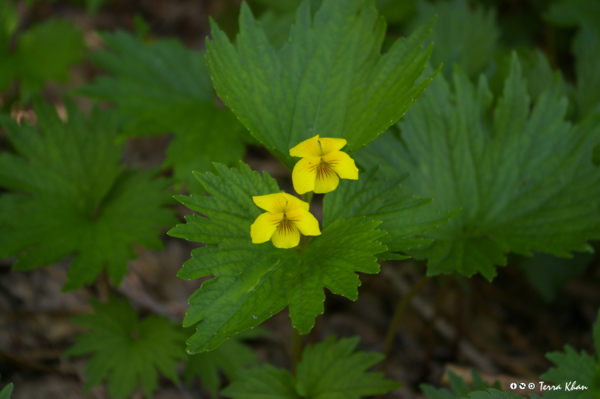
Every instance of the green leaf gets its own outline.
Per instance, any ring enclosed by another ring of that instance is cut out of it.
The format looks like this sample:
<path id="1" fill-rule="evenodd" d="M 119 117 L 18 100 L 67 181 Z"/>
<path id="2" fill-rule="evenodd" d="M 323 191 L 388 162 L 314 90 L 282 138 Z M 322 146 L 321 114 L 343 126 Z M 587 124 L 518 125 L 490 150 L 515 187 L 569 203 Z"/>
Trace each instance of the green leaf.
<path id="1" fill-rule="evenodd" d="M 127 260 L 136 257 L 131 244 L 135 243 L 150 248 L 161 248 L 162 243 L 157 236 L 162 227 L 173 223 L 172 211 L 162 207 L 171 200 L 166 188 L 168 181 L 164 179 L 153 179 L 154 171 L 138 172 L 124 169 L 119 163 L 122 153 L 121 147 L 115 145 L 116 123 L 111 115 L 94 109 L 88 122 L 71 101 L 67 103 L 68 123 L 64 124 L 58 117 L 52 106 L 37 102 L 35 109 L 40 129 L 27 125 L 19 126 L 9 117 L 1 117 L 0 122 L 5 128 L 16 153 L 0 153 L 0 186 L 13 191 L 0 196 L 0 258 L 18 257 L 12 268 L 19 270 L 28 270 L 57 262 L 74 254 L 65 290 L 74 289 L 93 282 L 105 266 L 115 285 L 119 284 L 127 270 Z"/>
<path id="2" fill-rule="evenodd" d="M 199 322 L 196 333 L 188 341 L 188 351 L 199 352 L 213 349 L 236 333 L 254 327 L 289 305 L 292 324 L 300 333 L 306 334 L 313 328 L 316 315 L 323 313 L 324 287 L 355 301 L 360 280 L 354 272 L 379 273 L 375 255 L 387 250 L 377 239 L 386 233 L 376 229 L 379 222 L 370 221 L 362 217 L 337 221 L 328 225 L 319 237 L 314 237 L 304 252 L 275 248 L 272 243 L 252 244 L 250 236 L 250 226 L 262 212 L 252 201 L 252 197 L 279 192 L 276 182 L 265 172 L 262 177 L 242 163 L 239 171 L 214 164 L 221 177 L 208 173 L 195 175 L 211 196 L 177 197 L 180 202 L 205 216 L 194 215 L 186 218 L 187 224 L 177 226 L 168 233 L 174 236 L 208 244 L 192 252 L 192 258 L 184 264 L 178 275 L 183 279 L 193 279 L 212 275 L 217 276 L 205 282 L 189 300 L 190 307 L 184 320 L 184 325 L 189 326 Z"/>
<path id="3" fill-rule="evenodd" d="M 101 51 L 91 56 L 92 60 L 111 75 L 98 77 L 95 82 L 82 88 L 78 92 L 96 99 L 113 102 L 117 106 L 116 111 L 122 119 L 124 136 L 134 136 L 175 132 L 175 137 L 168 148 L 165 167 L 173 167 L 175 178 L 181 182 L 194 182 L 191 171 L 206 171 L 211 169 L 212 162 L 231 164 L 242 158 L 245 150 L 243 140 L 245 132 L 243 127 L 229 110 L 218 108 L 215 102 L 214 93 L 202 53 L 184 48 L 179 42 L 171 40 L 160 40 L 148 45 L 129 33 L 118 31 L 113 34 L 104 34 L 103 38 L 111 50 Z"/>
<path id="4" fill-rule="evenodd" d="M 545 19 L 560 26 L 567 26 L 586 25 L 590 27 L 597 27 L 600 16 L 600 4 L 595 0 L 559 0 L 550 5 L 548 12 L 544 16 Z"/>
<path id="5" fill-rule="evenodd" d="M 369 368 L 383 360 L 384 356 L 379 353 L 367 353 L 355 350 L 359 341 L 359 337 L 339 340 L 336 344 L 334 335 L 325 341 L 312 347 L 306 347 L 302 356 L 302 360 L 297 367 L 297 381 L 296 386 L 300 396 L 315 399 L 358 399 L 365 396 L 384 394 L 398 388 L 403 385 L 394 381 L 384 379 L 383 372 L 366 372 Z"/>
<path id="6" fill-rule="evenodd" d="M 596 114 L 600 114 L 600 88 L 600 29 L 596 30 L 589 27 L 583 27 L 573 40 L 573 52 L 575 56 L 575 67 L 577 75 L 577 88 L 575 96 L 577 100 L 579 119 L 582 119 L 589 115 Z"/>
<path id="7" fill-rule="evenodd" d="M 264 365 L 265 366 L 252 368 L 248 370 L 240 371 L 237 378 L 226 388 L 221 393 L 222 395 L 236 399 L 301 399 L 296 390 L 293 376 L 286 369 L 278 369 L 268 364 Z"/>
<path id="8" fill-rule="evenodd" d="M 336 220 L 360 216 L 364 216 L 369 219 L 383 222 L 379 227 L 389 233 L 380 240 L 393 252 L 404 251 L 433 241 L 419 236 L 446 222 L 459 211 L 440 212 L 429 204 L 431 199 L 419 198 L 405 192 L 400 184 L 406 179 L 407 175 L 394 177 L 378 181 L 375 176 L 376 167 L 369 171 L 360 175 L 359 181 L 342 180 L 336 190 L 324 197 L 323 204 L 323 222 L 324 228 Z"/>
<path id="9" fill-rule="evenodd" d="M 76 343 L 63 354 L 69 357 L 93 354 L 86 366 L 85 373 L 88 378 L 84 388 L 86 395 L 95 386 L 107 379 L 109 395 L 113 398 L 118 399 L 129 397 L 139 384 L 143 387 L 145 395 L 148 399 L 158 387 L 158 372 L 174 382 L 178 383 L 177 368 L 178 363 L 185 355 L 181 343 L 184 338 L 179 327 L 166 318 L 151 315 L 142 320 L 127 301 L 123 302 L 112 296 L 109 303 L 91 302 L 96 313 L 73 318 L 72 322 L 82 327 L 89 329 L 89 333 L 81 335 L 76 339 Z"/>
<path id="10" fill-rule="evenodd" d="M 12 383 L 11 383 L 7 385 L 0 391 L 0 399 L 10 399 L 10 397 L 12 393 L 14 387 Z"/>
<path id="11" fill-rule="evenodd" d="M 51 19 L 32 27 L 19 36 L 15 56 L 18 67 L 17 72 L 21 85 L 20 89 L 22 98 L 27 98 L 40 89 L 46 80 L 52 80 L 66 83 L 70 66 L 79 62 L 84 52 L 84 44 L 82 34 L 71 22 L 54 20 Z"/>
<path id="12" fill-rule="evenodd" d="M 459 399 L 468 396 L 473 391 L 484 391 L 491 387 L 487 382 L 483 381 L 480 375 L 474 370 L 471 371 L 473 385 L 471 389 L 466 383 L 463 378 L 458 376 L 450 370 L 448 370 L 448 375 L 451 387 L 451 391 L 444 389 L 437 389 L 430 385 L 422 384 L 418 387 L 424 392 L 427 399 Z M 498 380 L 494 384 L 493 388 L 500 389 L 500 384 Z"/>
<path id="13" fill-rule="evenodd" d="M 346 151 L 351 153 L 370 142 L 403 115 L 429 84 L 431 77 L 416 84 L 431 53 L 431 46 L 423 53 L 421 45 L 431 30 L 433 19 L 406 39 L 398 40 L 384 56 L 379 54 L 386 27 L 383 19 L 378 16 L 372 1 L 352 0 L 325 0 L 320 10 L 311 18 L 308 2 L 304 2 L 298 11 L 295 25 L 292 29 L 289 41 L 277 51 L 270 45 L 266 36 L 246 4 L 242 3 L 240 19 L 240 32 L 234 46 L 216 24 L 212 25 L 213 41 L 207 40 L 207 63 L 214 85 L 220 97 L 257 139 L 290 169 L 296 161 L 289 154 L 289 149 L 301 141 L 319 134 L 325 137 L 343 137 L 349 142 Z"/>
<path id="14" fill-rule="evenodd" d="M 241 341 L 244 339 L 256 338 L 268 335 L 267 331 L 259 328 L 238 334 L 226 341 L 216 349 L 212 351 L 189 356 L 187 359 L 184 371 L 184 376 L 187 384 L 190 385 L 192 380 L 195 376 L 199 376 L 202 382 L 203 386 L 207 387 L 213 398 L 217 398 L 221 381 L 218 373 L 221 369 L 230 380 L 234 379 L 237 373 L 248 366 L 257 365 L 257 359 L 253 350 Z"/>
<path id="15" fill-rule="evenodd" d="M 556 85 L 548 88 L 532 109 L 516 55 L 512 62 L 511 73 L 505 84 L 504 94 L 493 109 L 493 117 L 489 116 L 493 98 L 483 76 L 475 87 L 458 67 L 454 75 L 454 90 L 440 77 L 434 80 L 430 88 L 400 123 L 401 139 L 393 134 L 387 134 L 357 155 L 356 159 L 365 166 L 380 165 L 382 173 L 391 176 L 407 172 L 412 175 L 405 183 L 406 191 L 434 199 L 433 204 L 440 212 L 463 208 L 459 215 L 424 236 L 435 240 L 431 245 L 408 251 L 419 259 L 428 258 L 428 275 L 458 272 L 469 277 L 478 272 L 491 281 L 496 274 L 495 265 L 505 265 L 505 252 L 514 252 L 530 256 L 534 252 L 542 252 L 564 257 L 571 257 L 571 251 L 590 251 L 587 240 L 600 237 L 600 172 L 592 163 L 592 150 L 600 138 L 600 120 L 596 118 L 574 126 L 564 120 L 568 102 L 559 96 L 560 88 Z"/>
<path id="16" fill-rule="evenodd" d="M 415 27 L 424 23 L 434 15 L 438 15 L 438 20 L 431 36 L 431 41 L 436 44 L 430 58 L 433 65 L 443 64 L 443 70 L 446 77 L 451 78 L 454 64 L 458 64 L 471 78 L 475 77 L 486 69 L 492 61 L 500 33 L 495 21 L 496 15 L 494 8 L 487 10 L 479 5 L 471 9 L 467 0 L 440 1 L 433 3 L 423 0 L 417 2 L 418 10 L 417 17 L 411 26 Z"/>
<path id="17" fill-rule="evenodd" d="M 574 278 L 583 274 L 590 265 L 595 256 L 593 253 L 575 253 L 573 259 L 566 259 L 544 254 L 535 254 L 531 257 L 521 257 L 516 260 L 516 264 L 524 273 L 533 287 L 545 301 L 550 302 L 554 301 L 560 289 Z"/>
<path id="18" fill-rule="evenodd" d="M 544 396 L 545 399 L 590 399 L 597 398 L 600 394 L 600 311 L 599 309 L 596 321 L 593 326 L 593 339 L 596 353 L 591 355 L 583 351 L 579 353 L 569 345 L 565 345 L 565 352 L 555 352 L 547 353 L 546 357 L 556 365 L 540 377 L 542 379 L 556 385 L 560 385 L 560 389 L 548 391 Z M 584 386 L 588 388 L 584 390 L 570 390 L 574 386 Z"/>
<path id="19" fill-rule="evenodd" d="M 42 87 L 46 80 L 65 82 L 68 77 L 68 70 L 71 65 L 79 62 L 83 55 L 84 45 L 81 32 L 70 22 L 51 19 L 38 24 L 34 25 L 16 38 L 16 45 L 14 50 L 9 50 L 11 40 L 19 23 L 18 14 L 12 2 L 4 0 L 0 6 L 0 90 L 5 90 L 16 77 L 20 79 L 21 100 L 27 100 Z"/>
<path id="20" fill-rule="evenodd" d="M 237 378 L 233 380 L 231 385 L 222 392 L 223 395 L 237 399 L 255 398 L 254 399 L 282 398 L 297 399 L 303 398 L 320 399 L 359 399 L 366 396 L 383 394 L 396 389 L 403 385 L 394 381 L 385 379 L 383 373 L 365 371 L 382 360 L 384 356 L 378 353 L 368 353 L 355 350 L 360 337 L 339 340 L 336 344 L 335 336 L 330 336 L 327 340 L 312 347 L 306 347 L 303 352 L 302 361 L 298 363 L 296 380 L 287 370 L 277 369 L 269 365 L 254 368 L 239 373 Z"/>

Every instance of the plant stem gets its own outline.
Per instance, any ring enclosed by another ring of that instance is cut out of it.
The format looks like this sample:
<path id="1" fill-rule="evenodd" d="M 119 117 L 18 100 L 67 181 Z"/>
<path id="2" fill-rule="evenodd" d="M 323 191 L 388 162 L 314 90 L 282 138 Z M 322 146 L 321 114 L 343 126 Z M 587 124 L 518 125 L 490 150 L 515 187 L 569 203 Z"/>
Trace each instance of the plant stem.
<path id="1" fill-rule="evenodd" d="M 303 338 L 295 328 L 291 328 L 293 329 L 292 345 L 292 370 L 295 376 L 296 372 L 297 366 L 301 359 L 303 348 Z"/>
<path id="2" fill-rule="evenodd" d="M 386 333 L 384 348 L 384 354 L 385 356 L 380 369 L 384 372 L 388 364 L 397 330 L 409 304 L 413 297 L 428 283 L 431 278 L 427 276 L 423 276 L 398 303 L 391 321 Z"/>
<path id="3" fill-rule="evenodd" d="M 310 204 L 312 200 L 314 192 L 308 192 L 304 194 L 303 193 L 301 199 L 306 202 Z"/>

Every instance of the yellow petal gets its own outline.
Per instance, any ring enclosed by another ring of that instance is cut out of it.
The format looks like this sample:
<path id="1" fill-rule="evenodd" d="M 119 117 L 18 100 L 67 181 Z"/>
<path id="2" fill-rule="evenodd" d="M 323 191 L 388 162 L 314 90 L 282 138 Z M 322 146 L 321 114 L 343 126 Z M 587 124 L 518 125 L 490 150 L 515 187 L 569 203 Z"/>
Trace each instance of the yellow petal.
<path id="1" fill-rule="evenodd" d="M 275 213 L 267 212 L 260 215 L 251 226 L 251 234 L 252 242 L 257 244 L 259 243 L 263 243 L 270 240 L 276 231 L 283 218 L 283 213 Z"/>
<path id="2" fill-rule="evenodd" d="M 332 191 L 336 189 L 339 183 L 339 177 L 328 164 L 322 163 L 317 170 L 314 192 L 317 193 L 327 193 Z"/>
<path id="3" fill-rule="evenodd" d="M 320 144 L 319 146 L 319 136 L 317 135 L 312 138 L 304 141 L 300 143 L 291 149 L 290 150 L 290 155 L 296 157 L 313 157 L 322 155 Z"/>
<path id="4" fill-rule="evenodd" d="M 322 154 L 325 155 L 332 152 L 337 151 L 344 147 L 347 143 L 346 139 L 332 138 L 320 138 L 319 141 L 321 145 Z"/>
<path id="5" fill-rule="evenodd" d="M 294 196 L 286 193 L 282 193 L 282 195 L 286 198 L 287 202 L 284 212 L 288 212 L 295 209 L 303 209 L 307 211 L 309 210 L 309 203 L 305 202 Z"/>
<path id="6" fill-rule="evenodd" d="M 303 194 L 314 190 L 317 173 L 317 169 L 320 163 L 320 157 L 305 157 L 295 164 L 292 174 L 292 178 L 295 191 L 299 194 Z"/>
<path id="7" fill-rule="evenodd" d="M 357 180 L 358 178 L 359 171 L 355 164 L 354 160 L 350 156 L 344 152 L 340 151 L 334 151 L 322 157 L 323 162 L 327 163 L 330 167 L 340 178 L 347 179 Z"/>
<path id="8" fill-rule="evenodd" d="M 306 210 L 300 209 L 296 209 L 286 213 L 287 218 L 291 221 L 295 227 L 299 229 L 302 234 L 306 236 L 316 236 L 321 234 L 318 221 L 311 213 Z"/>
<path id="9" fill-rule="evenodd" d="M 298 230 L 290 220 L 284 220 L 280 222 L 272 237 L 272 241 L 274 246 L 278 248 L 291 248 L 295 247 L 299 244 L 300 240 L 300 234 Z"/>
<path id="10" fill-rule="evenodd" d="M 276 213 L 283 213 L 287 204 L 288 200 L 283 193 L 276 193 L 260 196 L 254 196 L 252 197 L 255 204 L 259 207 L 269 212 Z"/>

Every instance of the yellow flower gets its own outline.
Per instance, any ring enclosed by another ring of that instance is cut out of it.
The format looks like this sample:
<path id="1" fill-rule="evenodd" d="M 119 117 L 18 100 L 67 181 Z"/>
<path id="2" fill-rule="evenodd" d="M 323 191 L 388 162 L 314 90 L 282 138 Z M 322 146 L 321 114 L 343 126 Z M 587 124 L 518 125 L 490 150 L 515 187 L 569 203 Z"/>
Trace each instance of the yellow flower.
<path id="1" fill-rule="evenodd" d="M 358 170 L 353 159 L 347 154 L 339 150 L 344 147 L 347 143 L 346 139 L 332 138 L 320 138 L 318 135 L 310 139 L 303 141 L 290 150 L 290 155 L 296 157 L 301 157 L 302 159 L 296 163 L 293 170 L 292 177 L 294 188 L 297 193 L 302 194 L 312 191 L 316 193 L 327 193 L 336 189 L 339 183 L 339 178 L 357 180 L 358 178 Z"/>
<path id="2" fill-rule="evenodd" d="M 259 216 L 251 226 L 251 234 L 252 242 L 257 244 L 272 240 L 274 246 L 280 248 L 292 248 L 298 246 L 300 239 L 300 232 L 305 235 L 316 236 L 321 234 L 317 220 L 309 211 L 309 204 L 291 195 L 284 193 L 277 193 L 260 196 L 253 196 L 254 203 L 259 207 L 267 211 Z"/>

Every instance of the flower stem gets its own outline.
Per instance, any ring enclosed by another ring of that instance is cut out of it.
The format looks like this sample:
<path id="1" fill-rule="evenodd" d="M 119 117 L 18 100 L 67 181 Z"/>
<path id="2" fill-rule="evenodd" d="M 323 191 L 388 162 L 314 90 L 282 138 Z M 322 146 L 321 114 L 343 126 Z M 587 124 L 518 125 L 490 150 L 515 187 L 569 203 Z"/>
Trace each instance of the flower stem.
<path id="1" fill-rule="evenodd" d="M 295 328 L 292 328 L 293 332 L 291 353 L 292 351 L 292 370 L 295 376 L 296 372 L 297 366 L 301 359 L 303 348 L 303 338 Z"/>
<path id="2" fill-rule="evenodd" d="M 304 194 L 303 193 L 301 199 L 306 202 L 310 204 L 312 200 L 314 192 L 308 192 Z"/>
<path id="3" fill-rule="evenodd" d="M 431 278 L 428 276 L 423 276 L 398 303 L 391 321 L 386 333 L 384 348 L 384 357 L 381 367 L 382 372 L 386 370 L 392 350 L 396 333 L 408 306 L 413 297 L 428 283 Z"/>

